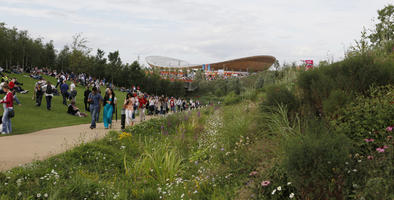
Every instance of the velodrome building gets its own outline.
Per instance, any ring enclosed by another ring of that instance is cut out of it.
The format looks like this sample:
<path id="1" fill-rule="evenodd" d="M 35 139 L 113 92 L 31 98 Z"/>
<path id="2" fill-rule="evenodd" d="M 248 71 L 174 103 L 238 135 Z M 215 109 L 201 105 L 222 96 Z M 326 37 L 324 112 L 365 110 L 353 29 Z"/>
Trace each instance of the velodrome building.
<path id="1" fill-rule="evenodd" d="M 214 63 L 202 64 L 191 64 L 185 61 L 178 59 L 160 56 L 150 56 L 146 57 L 146 61 L 149 66 L 156 69 L 174 71 L 172 70 L 195 69 L 202 69 L 208 71 L 216 71 L 220 70 L 238 72 L 254 72 L 263 71 L 268 69 L 272 66 L 276 59 L 275 57 L 271 56 L 263 55 L 258 56 L 254 56 L 241 58 L 219 62 Z"/>

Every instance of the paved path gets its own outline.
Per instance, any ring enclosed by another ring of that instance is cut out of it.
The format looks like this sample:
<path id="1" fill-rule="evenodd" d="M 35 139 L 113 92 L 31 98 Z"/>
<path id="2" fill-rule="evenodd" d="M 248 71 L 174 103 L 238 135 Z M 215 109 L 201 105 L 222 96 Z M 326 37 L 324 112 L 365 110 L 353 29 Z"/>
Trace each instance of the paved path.
<path id="1" fill-rule="evenodd" d="M 35 160 L 43 160 L 49 157 L 63 152 L 74 147 L 79 144 L 102 138 L 108 133 L 108 129 L 104 129 L 103 123 L 98 123 L 96 129 L 90 130 L 89 124 L 85 124 L 72 126 L 48 129 L 26 134 L 8 136 L 0 137 L 0 171 L 4 171 L 23 164 L 29 163 Z M 112 130 L 120 130 L 120 120 L 117 123 L 114 120 Z"/>

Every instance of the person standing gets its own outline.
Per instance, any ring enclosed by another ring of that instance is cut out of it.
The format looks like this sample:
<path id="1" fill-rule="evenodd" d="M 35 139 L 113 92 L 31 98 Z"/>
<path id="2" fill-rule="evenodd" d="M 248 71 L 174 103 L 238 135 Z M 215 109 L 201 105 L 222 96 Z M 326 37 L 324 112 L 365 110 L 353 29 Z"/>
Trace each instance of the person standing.
<path id="1" fill-rule="evenodd" d="M 9 134 L 12 132 L 11 119 L 10 113 L 14 112 L 13 111 L 13 95 L 11 91 L 10 90 L 8 85 L 4 85 L 3 87 L 3 91 L 7 94 L 6 95 L 0 102 L 2 105 L 3 103 L 3 108 L 4 110 L 2 120 L 2 134 Z"/>
<path id="2" fill-rule="evenodd" d="M 76 102 L 77 91 L 76 88 L 75 81 L 72 81 L 70 85 L 70 100 Z"/>
<path id="3" fill-rule="evenodd" d="M 125 124 L 128 126 L 133 125 L 133 116 L 135 101 L 134 97 L 129 93 L 126 98 L 124 103 L 125 113 Z"/>
<path id="4" fill-rule="evenodd" d="M 175 103 L 176 99 L 175 101 L 173 97 L 171 97 L 170 102 L 170 108 L 173 113 L 175 113 Z"/>
<path id="5" fill-rule="evenodd" d="M 69 97 L 68 90 L 69 88 L 65 80 L 64 80 L 60 87 L 62 96 L 63 98 L 63 104 L 67 106 L 67 98 Z"/>
<path id="6" fill-rule="evenodd" d="M 103 120 L 105 129 L 107 129 L 112 126 L 112 115 L 114 110 L 115 100 L 115 94 L 114 94 L 112 89 L 110 88 L 108 88 L 105 95 L 104 100 L 103 107 L 104 105 L 103 116 Z"/>
<path id="7" fill-rule="evenodd" d="M 144 97 L 145 96 L 141 93 L 139 96 L 138 100 L 139 104 L 139 108 L 140 122 L 144 121 L 145 119 L 145 106 L 147 105 L 145 105 L 147 101 L 146 100 Z"/>
<path id="8" fill-rule="evenodd" d="M 53 97 L 53 91 L 56 89 L 55 86 L 51 85 L 51 84 L 48 80 L 47 83 L 44 87 L 43 85 L 43 91 L 45 91 L 45 94 L 47 106 L 47 110 L 51 110 L 51 101 Z"/>
<path id="9" fill-rule="evenodd" d="M 35 91 L 36 95 L 36 106 L 40 107 L 41 105 L 43 94 L 44 94 L 41 84 L 37 84 L 37 85 L 35 89 L 36 93 Z"/>
<path id="10" fill-rule="evenodd" d="M 88 85 L 87 87 L 86 85 L 86 90 L 84 92 L 84 99 L 85 111 L 88 111 L 89 113 L 89 106 L 88 99 L 89 95 L 91 92 Z"/>
<path id="11" fill-rule="evenodd" d="M 88 97 L 88 101 L 90 104 L 90 110 L 89 108 L 91 115 L 92 119 L 90 127 L 92 129 L 96 128 L 96 121 L 97 123 L 98 116 L 100 112 L 100 102 L 104 100 L 103 99 L 101 95 L 98 92 L 96 87 L 93 87 L 91 92 Z"/>

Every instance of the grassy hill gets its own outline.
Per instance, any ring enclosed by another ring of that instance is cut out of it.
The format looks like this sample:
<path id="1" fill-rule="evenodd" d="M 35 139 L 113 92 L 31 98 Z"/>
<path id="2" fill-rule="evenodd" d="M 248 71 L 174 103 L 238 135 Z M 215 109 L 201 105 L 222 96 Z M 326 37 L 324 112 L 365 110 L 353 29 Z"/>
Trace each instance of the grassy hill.
<path id="1" fill-rule="evenodd" d="M 15 105 L 15 116 L 12 120 L 13 134 L 18 134 L 27 133 L 50 128 L 60 127 L 81 124 L 89 124 L 91 119 L 89 112 L 89 117 L 81 118 L 67 114 L 67 107 L 62 104 L 62 96 L 54 96 L 52 100 L 52 111 L 47 111 L 45 97 L 43 98 L 41 107 L 35 107 L 35 100 L 32 100 L 34 86 L 37 80 L 31 78 L 26 74 L 6 74 L 10 77 L 14 77 L 23 84 L 22 88 L 30 91 L 26 94 L 17 94 L 17 96 L 21 102 L 21 106 Z M 83 112 L 87 113 L 84 109 L 83 97 L 84 88 L 81 86 L 77 86 L 78 93 L 76 99 L 77 107 Z M 125 95 L 126 94 L 115 90 L 115 93 L 119 102 L 123 102 Z M 52 84 L 56 84 L 56 79 L 49 76 L 44 76 L 43 78 L 50 81 Z M 121 105 L 118 104 L 118 117 L 120 120 L 120 109 Z M 101 88 L 103 95 L 105 88 Z M 102 120 L 102 115 L 100 115 L 100 120 Z"/>

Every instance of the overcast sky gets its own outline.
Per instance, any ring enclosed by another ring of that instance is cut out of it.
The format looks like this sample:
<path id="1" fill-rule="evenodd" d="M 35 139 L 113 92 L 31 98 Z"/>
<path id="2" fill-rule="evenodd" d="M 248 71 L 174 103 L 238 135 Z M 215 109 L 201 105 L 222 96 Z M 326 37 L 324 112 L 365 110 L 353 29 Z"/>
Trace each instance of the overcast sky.
<path id="1" fill-rule="evenodd" d="M 71 43 L 72 35 L 82 32 L 89 42 L 88 46 L 92 48 L 94 53 L 100 48 L 107 52 L 118 50 L 123 61 L 131 62 L 139 57 L 142 62 L 146 56 L 156 55 L 173 57 L 200 64 L 256 55 L 273 55 L 282 63 L 309 59 L 313 59 L 317 62 L 332 57 L 336 60 L 343 58 L 344 50 L 350 46 L 354 40 L 359 38 L 362 27 L 371 28 L 377 15 L 377 11 L 392 1 L 388 0 L 0 0 L 0 22 L 5 22 L 8 27 L 16 27 L 20 29 L 28 30 L 33 37 L 43 37 L 45 41 L 53 40 L 56 48 L 60 50 L 67 44 Z"/>

